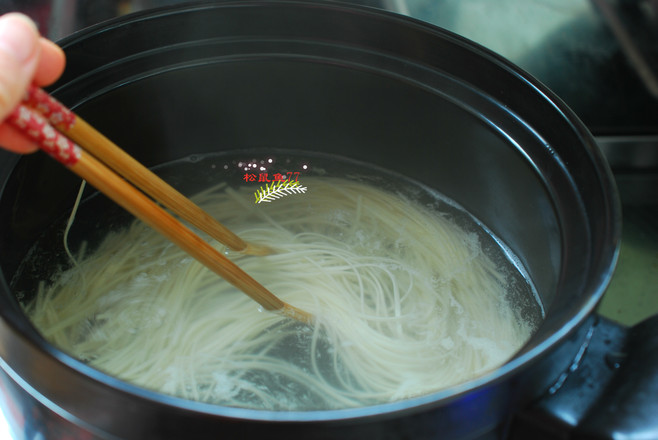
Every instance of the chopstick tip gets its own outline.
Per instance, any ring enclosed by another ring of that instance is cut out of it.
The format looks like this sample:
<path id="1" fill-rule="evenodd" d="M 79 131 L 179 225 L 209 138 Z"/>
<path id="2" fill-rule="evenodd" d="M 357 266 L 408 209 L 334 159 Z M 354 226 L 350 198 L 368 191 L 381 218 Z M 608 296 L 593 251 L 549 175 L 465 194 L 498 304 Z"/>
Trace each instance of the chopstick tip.
<path id="1" fill-rule="evenodd" d="M 281 310 L 282 314 L 286 316 L 302 323 L 310 326 L 314 323 L 314 319 L 313 315 L 307 312 L 297 308 L 289 304 L 285 303 Z"/>

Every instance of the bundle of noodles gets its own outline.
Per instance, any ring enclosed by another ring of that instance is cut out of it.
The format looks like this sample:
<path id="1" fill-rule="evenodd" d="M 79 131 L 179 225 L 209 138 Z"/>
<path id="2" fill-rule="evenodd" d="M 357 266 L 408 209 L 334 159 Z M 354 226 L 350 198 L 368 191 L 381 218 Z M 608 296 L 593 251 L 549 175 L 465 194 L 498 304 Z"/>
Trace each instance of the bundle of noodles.
<path id="1" fill-rule="evenodd" d="M 342 179 L 310 178 L 304 181 L 309 194 L 284 198 L 269 204 L 252 204 L 253 188 L 230 189 L 218 186 L 197 196 L 194 201 L 249 241 L 270 245 L 277 253 L 263 258 L 226 253 L 243 269 L 285 301 L 314 314 L 318 322 L 310 328 L 273 313 L 263 312 L 254 302 L 139 222 L 106 238 L 100 247 L 43 289 L 26 308 L 27 314 L 45 337 L 61 349 L 103 371 L 147 388 L 188 399 L 224 405 L 280 410 L 314 410 L 368 405 L 420 395 L 465 381 L 503 364 L 528 338 L 532 327 L 519 318 L 506 299 L 506 278 L 481 250 L 476 234 L 465 232 L 444 216 L 371 186 Z"/>

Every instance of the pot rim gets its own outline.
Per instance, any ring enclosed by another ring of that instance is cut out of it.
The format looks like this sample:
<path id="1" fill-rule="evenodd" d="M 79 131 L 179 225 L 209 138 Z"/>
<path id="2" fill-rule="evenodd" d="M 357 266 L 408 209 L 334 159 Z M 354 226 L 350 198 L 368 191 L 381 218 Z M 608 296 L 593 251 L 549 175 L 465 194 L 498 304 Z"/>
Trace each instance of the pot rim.
<path id="1" fill-rule="evenodd" d="M 272 0 L 230 0 L 218 2 L 198 2 L 141 11 L 107 21 L 76 32 L 60 40 L 59 44 L 65 48 L 89 37 L 123 26 L 172 14 L 202 10 L 208 8 L 278 6 L 309 8 L 321 7 L 345 12 L 375 16 L 414 27 L 432 35 L 448 39 L 469 49 L 513 75 L 546 99 L 581 138 L 585 150 L 597 171 L 599 182 L 606 196 L 606 202 L 610 218 L 606 218 L 612 245 L 607 266 L 592 283 L 593 287 L 586 302 L 562 327 L 540 343 L 508 361 L 497 369 L 463 383 L 424 395 L 393 402 L 355 408 L 315 411 L 276 411 L 229 407 L 188 400 L 145 389 L 121 380 L 93 368 L 56 348 L 40 336 L 30 339 L 35 349 L 51 357 L 68 368 L 107 387 L 154 403 L 192 412 L 238 419 L 286 422 L 310 422 L 344 420 L 420 410 L 452 401 L 489 385 L 508 379 L 533 363 L 546 353 L 565 341 L 593 314 L 609 283 L 618 259 L 621 233 L 621 204 L 610 168 L 589 131 L 573 112 L 555 95 L 538 81 L 499 55 L 465 38 L 416 19 L 368 7 L 328 1 Z M 0 314 L 19 334 L 22 326 L 0 308 Z"/>

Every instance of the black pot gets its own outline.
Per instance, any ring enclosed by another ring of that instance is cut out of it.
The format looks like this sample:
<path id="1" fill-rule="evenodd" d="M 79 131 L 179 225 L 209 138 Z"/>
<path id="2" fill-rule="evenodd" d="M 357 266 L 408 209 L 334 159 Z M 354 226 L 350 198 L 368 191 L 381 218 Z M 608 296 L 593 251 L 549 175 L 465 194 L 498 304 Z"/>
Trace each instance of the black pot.
<path id="1" fill-rule="evenodd" d="M 54 95 L 147 166 L 191 155 L 232 149 L 279 148 L 329 153 L 361 160 L 408 175 L 454 199 L 490 227 L 522 260 L 539 292 L 546 311 L 545 321 L 522 351 L 501 368 L 465 384 L 417 398 L 367 408 L 313 412 L 270 412 L 213 406 L 170 397 L 129 385 L 92 369 L 49 345 L 23 316 L 8 285 L 19 264 L 42 231 L 71 208 L 79 181 L 44 154 L 20 158 L 3 153 L 0 168 L 3 190 L 0 200 L 0 314 L 0 353 L 5 387 L 20 410 L 27 413 L 26 430 L 39 429 L 46 433 L 71 432 L 78 437 L 137 438 L 180 438 L 249 435 L 309 438 L 493 438 L 517 435 L 530 418 L 510 424 L 516 413 L 569 382 L 584 353 L 601 332 L 594 309 L 610 279 L 618 252 L 621 212 L 612 176 L 591 135 L 567 107 L 535 80 L 496 55 L 461 38 L 418 21 L 383 12 L 338 4 L 285 1 L 237 1 L 169 8 L 132 15 L 78 32 L 61 42 L 69 61 L 64 77 L 51 89 Z"/>

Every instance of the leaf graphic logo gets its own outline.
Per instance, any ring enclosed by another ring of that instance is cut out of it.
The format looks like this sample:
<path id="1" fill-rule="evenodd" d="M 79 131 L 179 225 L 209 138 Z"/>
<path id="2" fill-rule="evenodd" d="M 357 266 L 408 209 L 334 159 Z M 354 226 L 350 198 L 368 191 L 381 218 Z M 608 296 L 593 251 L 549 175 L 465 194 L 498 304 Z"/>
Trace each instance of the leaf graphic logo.
<path id="1" fill-rule="evenodd" d="M 306 193 L 307 187 L 301 186 L 299 181 L 290 181 L 277 181 L 273 182 L 269 185 L 266 185 L 255 192 L 255 203 L 270 202 L 279 198 L 289 195 Z"/>

